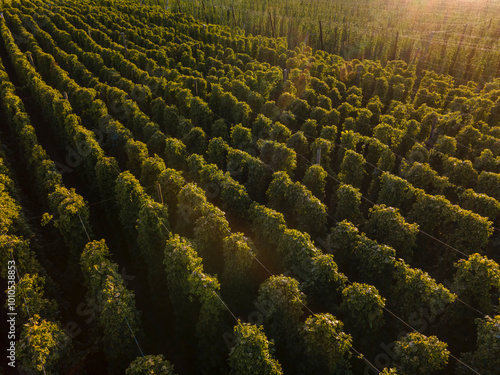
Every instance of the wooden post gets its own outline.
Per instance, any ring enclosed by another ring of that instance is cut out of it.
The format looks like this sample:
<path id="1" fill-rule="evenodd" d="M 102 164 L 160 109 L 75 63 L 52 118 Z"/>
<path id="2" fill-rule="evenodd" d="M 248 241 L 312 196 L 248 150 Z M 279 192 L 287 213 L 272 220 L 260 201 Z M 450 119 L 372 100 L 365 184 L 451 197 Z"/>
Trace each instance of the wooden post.
<path id="1" fill-rule="evenodd" d="M 288 77 L 288 72 L 286 68 L 283 70 L 283 82 L 286 82 Z"/>
<path id="2" fill-rule="evenodd" d="M 316 164 L 318 164 L 319 166 L 321 159 L 321 148 L 317 148 L 316 159 Z"/>
<path id="3" fill-rule="evenodd" d="M 162 205 L 164 204 L 163 200 L 161 186 L 159 182 L 157 185 L 158 194 L 159 196 L 159 200 L 160 200 Z"/>
<path id="4" fill-rule="evenodd" d="M 420 75 L 426 61 L 428 52 L 430 47 L 431 42 L 434 35 L 434 31 L 432 31 L 429 36 L 429 37 L 424 53 L 417 66 L 417 80 Z"/>
<path id="5" fill-rule="evenodd" d="M 321 50 L 325 51 L 324 50 L 323 37 L 322 27 L 322 23 L 320 19 L 319 23 L 320 37 L 320 42 Z"/>
<path id="6" fill-rule="evenodd" d="M 236 27 L 236 21 L 235 16 L 234 7 L 235 6 L 231 5 L 232 14 L 233 18 L 233 27 Z"/>
<path id="7" fill-rule="evenodd" d="M 125 54 L 128 55 L 128 51 L 126 43 L 125 35 L 124 32 L 121 32 L 122 42 L 125 50 Z"/>
<path id="8" fill-rule="evenodd" d="M 202 6 L 205 18 L 207 24 L 209 23 L 208 18 L 206 11 L 205 5 L 203 0 L 202 2 Z"/>
<path id="9" fill-rule="evenodd" d="M 457 59 L 463 42 L 465 35 L 466 29 L 467 31 L 468 24 L 465 24 L 464 30 L 461 37 L 459 44 L 453 58 L 452 59 L 450 67 L 448 73 L 451 74 L 452 74 L 452 69 L 453 71 Z"/>
<path id="10" fill-rule="evenodd" d="M 399 30 L 396 35 L 396 37 L 394 47 L 391 55 L 389 59 L 390 60 L 396 60 L 397 50 L 398 41 L 399 35 Z"/>
<path id="11" fill-rule="evenodd" d="M 33 66 L 35 66 L 32 56 L 30 52 L 26 52 L 26 55 L 29 61 L 32 65 Z"/>
<path id="12" fill-rule="evenodd" d="M 269 14 L 270 23 L 272 32 L 272 37 L 275 38 L 275 31 L 273 22 L 272 17 L 270 11 L 268 12 Z"/>
<path id="13" fill-rule="evenodd" d="M 357 85 L 359 88 L 361 81 L 361 73 L 362 69 L 363 69 L 361 65 L 357 65 L 356 83 L 356 87 Z"/>

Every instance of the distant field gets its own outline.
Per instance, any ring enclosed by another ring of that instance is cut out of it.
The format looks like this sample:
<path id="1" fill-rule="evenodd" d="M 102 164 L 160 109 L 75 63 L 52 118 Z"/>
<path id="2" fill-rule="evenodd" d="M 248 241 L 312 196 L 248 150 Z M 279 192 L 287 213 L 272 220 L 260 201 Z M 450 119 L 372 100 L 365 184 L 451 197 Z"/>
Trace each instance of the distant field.
<path id="1" fill-rule="evenodd" d="M 410 63 L 418 64 L 419 68 L 452 75 L 462 84 L 470 80 L 485 82 L 500 75 L 500 1 L 492 0 L 473 1 L 467 0 L 388 0 L 365 0 L 361 1 L 321 0 L 308 1 L 300 0 L 273 1 L 265 0 L 205 0 L 205 12 L 201 1 L 184 0 L 180 2 L 182 11 L 192 14 L 199 20 L 240 27 L 255 35 L 285 37 L 289 47 L 293 49 L 301 43 L 339 55 L 346 59 L 365 59 L 380 60 L 383 64 L 388 60 L 400 59 Z M 178 11 L 177 1 L 169 1 L 168 9 Z"/>

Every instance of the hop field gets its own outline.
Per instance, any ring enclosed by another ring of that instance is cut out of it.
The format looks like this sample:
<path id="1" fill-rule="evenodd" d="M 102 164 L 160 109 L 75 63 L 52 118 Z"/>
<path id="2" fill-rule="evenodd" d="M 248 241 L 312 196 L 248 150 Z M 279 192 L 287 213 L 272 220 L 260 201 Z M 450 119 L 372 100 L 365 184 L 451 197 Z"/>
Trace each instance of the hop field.
<path id="1" fill-rule="evenodd" d="M 51 2 L 24 0 L 2 3 L 0 21 L 0 270 L 6 297 L 4 315 L 17 314 L 8 335 L 15 349 L 3 372 L 59 374 L 468 374 L 495 375 L 500 367 L 500 80 L 480 67 L 467 75 L 458 74 L 464 56 L 460 46 L 447 69 L 433 69 L 430 63 L 439 53 L 432 44 L 428 56 L 417 57 L 414 45 L 405 45 L 412 57 L 403 56 L 397 40 L 392 54 L 371 61 L 366 53 L 355 57 L 320 45 L 336 38 L 325 29 L 319 44 L 295 39 L 275 30 L 257 30 L 258 16 L 250 11 L 245 29 L 240 24 L 247 3 L 180 2 L 145 5 L 126 0 Z M 481 53 L 477 47 L 471 57 L 489 66 L 496 52 Z M 288 1 L 282 14 L 290 18 L 300 9 L 297 1 Z M 303 23 L 318 21 L 304 10 Z M 274 29 L 278 17 L 269 12 L 269 23 Z"/>

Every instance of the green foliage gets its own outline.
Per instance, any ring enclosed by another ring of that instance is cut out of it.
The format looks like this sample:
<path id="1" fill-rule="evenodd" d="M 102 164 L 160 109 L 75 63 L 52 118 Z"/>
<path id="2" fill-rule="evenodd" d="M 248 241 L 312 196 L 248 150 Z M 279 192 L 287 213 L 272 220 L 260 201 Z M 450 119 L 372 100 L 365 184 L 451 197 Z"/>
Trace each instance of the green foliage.
<path id="1" fill-rule="evenodd" d="M 232 295 L 233 298 L 242 294 L 245 295 L 242 292 L 246 291 L 250 285 L 248 278 L 248 273 L 254 261 L 255 251 L 248 238 L 241 233 L 233 233 L 223 239 L 224 269 L 222 276 L 223 284 L 230 290 L 228 294 Z"/>
<path id="2" fill-rule="evenodd" d="M 277 122 L 273 124 L 273 125 L 270 132 L 270 139 L 274 141 L 287 144 L 286 143 L 291 136 L 291 131 L 284 125 L 279 122 Z"/>
<path id="3" fill-rule="evenodd" d="M 239 149 L 245 151 L 250 148 L 251 148 L 253 143 L 252 134 L 250 129 L 245 127 L 240 124 L 237 124 L 231 128 L 231 144 L 233 148 Z"/>
<path id="4" fill-rule="evenodd" d="M 379 374 L 384 375 L 398 375 L 397 370 L 394 368 L 384 368 L 382 372 Z"/>
<path id="5" fill-rule="evenodd" d="M 271 244 L 277 245 L 282 232 L 286 229 L 286 223 L 283 214 L 254 202 L 250 208 L 249 214 L 253 232 L 259 237 Z"/>
<path id="6" fill-rule="evenodd" d="M 474 169 L 471 160 L 461 160 L 451 157 L 445 159 L 443 163 L 443 167 L 445 171 L 445 175 L 449 178 L 451 183 L 468 188 L 472 188 L 476 186 L 478 178 L 478 174 Z"/>
<path id="7" fill-rule="evenodd" d="M 134 341 L 130 331 L 136 335 L 140 334 L 139 312 L 135 309 L 135 294 L 127 289 L 121 276 L 118 272 L 118 265 L 110 261 L 110 254 L 105 242 L 101 240 L 88 243 L 81 255 L 80 263 L 86 286 L 88 290 L 88 298 L 96 305 L 98 317 L 98 325 L 102 333 L 102 344 L 108 360 L 113 361 L 128 358 L 133 351 Z"/>
<path id="8" fill-rule="evenodd" d="M 487 314 L 492 313 L 492 296 L 499 292 L 500 288 L 500 267 L 496 262 L 474 252 L 468 259 L 462 259 L 455 263 L 456 272 L 454 276 L 453 289 L 460 299 L 471 305 L 476 307 Z"/>
<path id="9" fill-rule="evenodd" d="M 167 167 L 179 170 L 185 170 L 186 166 L 186 162 L 187 156 L 186 146 L 179 140 L 173 138 L 169 138 L 166 140 L 165 153 L 167 163 Z"/>
<path id="10" fill-rule="evenodd" d="M 212 138 L 219 137 L 223 139 L 224 141 L 228 142 L 229 140 L 229 134 L 227 125 L 224 119 L 219 119 L 214 122 L 213 123 L 211 127 L 211 134 Z"/>
<path id="11" fill-rule="evenodd" d="M 229 224 L 223 211 L 211 204 L 207 203 L 200 207 L 200 213 L 201 215 L 194 224 L 194 239 L 198 249 L 203 258 L 208 262 L 216 257 L 214 256 L 219 253 L 222 246 L 223 239 L 230 234 Z"/>
<path id="12" fill-rule="evenodd" d="M 400 372 L 409 375 L 420 375 L 429 374 L 445 367 L 448 361 L 449 352 L 447 349 L 447 344 L 440 341 L 434 336 L 427 337 L 419 333 L 411 333 L 397 341 L 394 349 L 397 364 L 396 369 Z"/>
<path id="13" fill-rule="evenodd" d="M 310 259 L 318 253 L 309 235 L 293 229 L 286 229 L 281 234 L 279 244 L 277 248 L 278 253 L 282 256 L 284 262 L 287 266 L 302 265 L 306 264 Z"/>
<path id="14" fill-rule="evenodd" d="M 398 208 L 405 210 L 408 206 L 415 194 L 415 189 L 406 180 L 388 173 L 384 172 L 381 177 L 381 188 L 379 194 L 377 203 Z"/>
<path id="15" fill-rule="evenodd" d="M 349 184 L 356 188 L 362 188 L 363 180 L 365 175 L 364 166 L 366 162 L 363 157 L 363 156 L 351 150 L 346 150 L 343 160 L 341 164 L 339 176 L 340 180 L 345 184 Z"/>
<path id="16" fill-rule="evenodd" d="M 217 293 L 220 288 L 217 278 L 203 272 L 202 258 L 200 258 L 190 242 L 178 235 L 174 235 L 166 242 L 164 263 L 166 271 L 171 300 L 174 305 L 177 318 L 180 322 L 186 316 L 192 316 L 192 305 L 187 302 L 196 298 L 201 305 L 196 323 L 196 334 L 201 352 L 201 360 L 207 370 L 220 365 L 221 356 L 220 347 L 215 345 L 208 349 L 207 348 L 213 340 L 216 335 L 222 335 L 221 330 L 222 317 L 224 312 L 224 308 L 220 301 Z"/>
<path id="17" fill-rule="evenodd" d="M 254 136 L 258 139 L 270 139 L 271 135 L 272 127 L 272 121 L 261 113 L 259 114 L 258 114 L 256 119 L 253 123 L 252 126 L 252 130 L 253 136 Z"/>
<path id="18" fill-rule="evenodd" d="M 159 279 L 161 279 L 163 268 L 161 265 L 162 263 L 164 252 L 163 253 L 164 244 L 170 233 L 167 207 L 159 203 L 149 200 L 144 205 L 139 212 L 136 227 L 138 235 L 137 240 L 142 257 L 149 268 L 148 276 L 152 285 L 157 285 Z"/>
<path id="19" fill-rule="evenodd" d="M 428 161 L 429 156 L 429 152 L 428 150 L 423 144 L 419 143 L 415 143 L 415 144 L 410 151 L 408 155 L 408 160 L 409 164 L 413 164 L 414 162 L 425 163 Z"/>
<path id="20" fill-rule="evenodd" d="M 500 174 L 489 172 L 484 171 L 480 173 L 478 180 L 477 189 L 476 191 L 480 193 L 484 193 L 500 201 Z"/>
<path id="21" fill-rule="evenodd" d="M 337 250 L 339 256 L 345 256 L 353 251 L 358 241 L 359 231 L 357 227 L 353 224 L 347 220 L 344 220 L 333 227 L 332 227 L 330 235 L 328 237 L 328 248 L 335 252 Z"/>
<path id="22" fill-rule="evenodd" d="M 198 127 L 202 129 L 206 132 L 210 130 L 212 122 L 212 115 L 210 109 L 206 103 L 198 97 L 191 98 L 190 109 L 190 118 L 192 121 L 194 127 Z"/>
<path id="23" fill-rule="evenodd" d="M 8 192 L 4 190 L 5 186 L 2 184 L 0 184 L 0 210 L 2 213 L 0 216 L 0 234 L 6 234 L 11 230 L 15 231 L 14 227 L 19 226 L 21 217 L 21 208 L 11 196 Z"/>
<path id="24" fill-rule="evenodd" d="M 303 314 L 303 309 L 305 302 L 305 295 L 300 291 L 298 281 L 292 278 L 283 276 L 272 276 L 259 286 L 259 293 L 256 304 L 260 311 L 263 311 L 265 328 L 269 335 L 278 342 L 282 342 L 288 338 L 293 337 L 297 334 L 300 319 Z"/>
<path id="25" fill-rule="evenodd" d="M 190 183 L 185 185 L 179 192 L 177 199 L 178 199 L 178 216 L 187 224 L 193 225 L 204 213 L 204 209 L 207 203 L 205 192 L 195 184 Z"/>
<path id="26" fill-rule="evenodd" d="M 311 120 L 311 119 L 304 122 L 300 129 L 304 134 L 305 136 L 311 138 L 315 139 L 314 138 L 318 137 L 318 125 L 316 120 Z"/>
<path id="27" fill-rule="evenodd" d="M 458 151 L 458 157 L 463 157 L 471 151 L 468 149 L 473 149 L 478 148 L 481 136 L 481 132 L 477 129 L 470 125 L 465 125 L 456 136 L 456 142 L 461 145 Z"/>
<path id="28" fill-rule="evenodd" d="M 303 230 L 309 233 L 313 236 L 320 235 L 326 230 L 326 207 L 301 184 L 299 182 L 293 183 L 285 172 L 277 172 L 273 174 L 273 179 L 266 194 L 268 196 L 270 206 L 284 213 L 285 216 L 293 214 L 296 218 L 299 230 Z"/>
<path id="29" fill-rule="evenodd" d="M 399 129 L 394 128 L 388 124 L 382 123 L 378 125 L 373 129 L 373 136 L 380 141 L 390 147 L 393 148 L 397 146 L 399 142 L 400 133 Z"/>
<path id="30" fill-rule="evenodd" d="M 500 213 L 500 202 L 497 200 L 485 194 L 479 194 L 475 193 L 472 189 L 467 189 L 459 195 L 460 205 L 464 209 L 472 211 L 482 216 L 487 218 L 493 222 L 499 217 Z"/>
<path id="31" fill-rule="evenodd" d="M 234 328 L 235 341 L 235 345 L 231 350 L 228 361 L 231 369 L 230 372 L 231 375 L 278 375 L 283 373 L 279 362 L 273 358 L 273 343 L 268 340 L 264 332 L 262 327 L 258 327 L 250 324 L 243 324 L 239 322 Z"/>
<path id="32" fill-rule="evenodd" d="M 157 154 L 153 157 L 145 159 L 141 167 L 140 184 L 149 192 L 155 192 L 157 188 L 158 177 L 166 167 L 164 162 Z"/>
<path id="33" fill-rule="evenodd" d="M 477 351 L 470 353 L 464 353 L 461 359 L 477 371 L 483 374 L 494 374 L 500 366 L 500 347 L 498 338 L 500 334 L 500 314 L 493 317 L 487 316 L 483 319 L 476 319 L 477 331 Z M 461 365 L 457 365 L 459 374 L 464 374 L 471 371 Z"/>
<path id="34" fill-rule="evenodd" d="M 98 187 L 102 197 L 106 199 L 114 198 L 114 194 L 116 181 L 118 176 L 120 172 L 116 159 L 112 158 L 103 157 L 97 162 L 95 166 L 95 170 L 97 182 Z"/>
<path id="35" fill-rule="evenodd" d="M 48 374 L 57 374 L 60 362 L 68 353 L 71 348 L 70 339 L 62 328 L 56 323 L 42 319 L 35 313 L 24 326 L 21 333 L 20 338 L 16 346 L 17 350 L 17 357 L 22 366 L 30 370 L 38 373 L 45 372 Z"/>
<path id="36" fill-rule="evenodd" d="M 331 158 L 334 147 L 334 143 L 328 140 L 321 138 L 317 138 L 310 144 L 311 158 L 312 163 L 316 163 L 318 152 L 320 149 L 321 155 L 320 164 L 328 173 L 333 174 L 332 164 L 331 166 L 332 161 Z"/>
<path id="37" fill-rule="evenodd" d="M 485 170 L 489 172 L 500 172 L 500 157 L 495 158 L 492 151 L 489 149 L 484 149 L 479 157 L 476 157 L 473 164 L 475 169 L 481 171 Z"/>
<path id="38" fill-rule="evenodd" d="M 213 164 L 217 165 L 218 168 L 222 170 L 226 170 L 226 158 L 230 149 L 229 145 L 220 137 L 216 137 L 211 139 L 208 144 L 207 155 L 207 162 Z"/>
<path id="39" fill-rule="evenodd" d="M 457 142 L 456 139 L 448 136 L 442 135 L 440 135 L 434 146 L 434 150 L 438 151 L 449 156 L 454 156 L 456 152 L 456 146 Z"/>
<path id="40" fill-rule="evenodd" d="M 493 232 L 492 222 L 486 218 L 482 217 L 477 214 L 470 211 L 461 209 L 457 206 L 452 206 L 452 214 L 446 219 L 453 223 L 452 229 L 446 233 L 445 240 L 451 245 L 461 251 L 469 254 L 474 252 L 483 250 L 487 244 L 489 238 Z"/>
<path id="41" fill-rule="evenodd" d="M 375 333 L 384 325 L 383 312 L 385 305 L 385 298 L 381 297 L 378 291 L 373 285 L 354 283 L 346 287 L 342 292 L 342 302 L 340 308 L 344 315 L 345 324 L 350 328 L 350 331 L 354 333 L 355 337 L 363 338 L 364 334 Z"/>
<path id="42" fill-rule="evenodd" d="M 143 142 L 132 140 L 134 139 L 129 139 L 125 147 L 125 151 L 128 157 L 127 168 L 136 176 L 140 176 L 141 171 L 141 167 L 143 163 L 148 157 L 148 150 L 146 144 L 142 143 Z"/>
<path id="43" fill-rule="evenodd" d="M 350 335 L 343 332 L 343 323 L 335 317 L 328 313 L 312 315 L 305 321 L 303 333 L 306 345 L 306 352 L 311 358 L 310 364 L 314 366 L 324 374 L 336 374 L 349 368 L 349 364 L 348 360 L 350 356 L 349 350 L 352 344 L 352 339 Z"/>
<path id="44" fill-rule="evenodd" d="M 0 261 L 4 262 L 0 268 L 1 271 L 0 276 L 7 280 L 8 275 L 8 265 L 9 260 L 12 260 L 13 255 L 15 255 L 17 271 L 22 275 L 27 274 L 35 274 L 40 273 L 39 277 L 44 277 L 42 271 L 40 270 L 41 266 L 36 259 L 33 252 L 30 248 L 30 242 L 27 240 L 21 237 L 10 235 L 0 235 Z"/>
<path id="45" fill-rule="evenodd" d="M 76 193 L 74 189 L 69 190 L 62 186 L 59 186 L 48 196 L 50 207 L 53 211 L 57 213 L 55 224 L 59 229 L 66 243 L 74 254 L 78 254 L 83 248 L 88 239 L 87 234 L 91 236 L 91 227 L 89 223 L 89 217 L 90 213 L 87 205 L 82 196 Z"/>
<path id="46" fill-rule="evenodd" d="M 365 232 L 369 237 L 392 247 L 396 250 L 398 256 L 408 261 L 411 257 L 413 250 L 415 246 L 418 232 L 418 224 L 408 224 L 399 212 L 398 208 L 389 207 L 382 205 L 376 205 L 369 210 L 369 218 L 364 227 Z"/>
<path id="47" fill-rule="evenodd" d="M 416 313 L 421 315 L 421 311 L 416 311 L 417 307 L 427 307 L 430 312 L 431 319 L 434 320 L 436 316 L 442 313 L 447 305 L 455 300 L 456 296 L 447 289 L 441 284 L 439 284 L 425 272 L 419 269 L 411 268 L 403 261 L 396 261 L 395 266 L 395 283 L 393 292 L 397 303 L 397 309 L 403 314 L 403 318 L 407 319 Z"/>
<path id="48" fill-rule="evenodd" d="M 257 144 L 261 153 L 260 157 L 263 162 L 270 166 L 273 171 L 284 171 L 291 176 L 297 165 L 297 159 L 295 151 L 289 148 L 283 144 L 273 141 L 258 140 Z"/>
<path id="49" fill-rule="evenodd" d="M 127 375 L 153 375 L 157 374 L 168 375 L 175 375 L 174 369 L 173 365 L 166 360 L 163 355 L 147 355 L 144 357 L 138 357 L 132 362 L 130 364 L 125 373 Z"/>
<path id="50" fill-rule="evenodd" d="M 130 358 L 135 351 L 135 344 L 132 336 L 130 330 L 137 336 L 140 331 L 140 326 L 139 313 L 135 306 L 135 298 L 134 293 L 130 291 L 123 285 L 123 281 L 118 273 L 109 276 L 101 287 L 101 293 L 97 296 L 93 296 L 97 301 L 99 308 L 99 317 L 98 324 L 103 333 L 102 343 L 106 354 L 109 360 L 119 359 L 123 356 Z"/>
<path id="51" fill-rule="evenodd" d="M 198 127 L 192 127 L 189 131 L 182 139 L 183 143 L 186 145 L 186 149 L 190 154 L 193 153 L 202 155 L 206 152 L 207 146 L 207 137 L 205 133 L 202 128 Z"/>
<path id="52" fill-rule="evenodd" d="M 297 154 L 304 156 L 309 152 L 309 144 L 307 138 L 302 131 L 298 131 L 293 134 L 288 140 L 286 144 L 289 148 L 294 150 Z"/>
<path id="53" fill-rule="evenodd" d="M 138 215 L 142 207 L 147 200 L 147 196 L 139 182 L 128 170 L 119 175 L 116 181 L 115 193 L 119 210 L 119 217 L 122 224 L 125 228 L 134 229 L 136 225 Z"/>
<path id="54" fill-rule="evenodd" d="M 422 189 L 431 192 L 442 193 L 451 185 L 447 177 L 442 177 L 426 163 L 415 162 L 410 165 L 403 161 L 401 165 L 401 177 L 405 178 L 410 183 L 416 188 Z"/>
<path id="55" fill-rule="evenodd" d="M 363 235 L 357 238 L 357 241 L 351 255 L 354 265 L 362 281 L 370 283 L 378 286 L 378 288 L 384 292 L 389 289 L 389 285 L 391 285 L 393 280 L 388 276 L 394 274 L 395 256 L 396 254 L 394 249 L 388 246 L 379 244 Z"/>
<path id="56" fill-rule="evenodd" d="M 337 191 L 337 201 L 335 215 L 335 219 L 338 221 L 346 220 L 356 224 L 361 224 L 363 220 L 362 214 L 360 210 L 361 200 L 362 195 L 359 190 L 350 185 L 341 184 Z"/>
<path id="57" fill-rule="evenodd" d="M 23 297 L 21 298 L 16 298 L 15 304 L 20 318 L 27 321 L 30 317 L 35 314 L 40 316 L 47 320 L 56 320 L 58 313 L 58 309 L 56 301 L 45 297 L 45 277 L 35 274 L 24 274 L 21 280 L 16 283 L 16 295 Z M 26 308 L 30 309 L 28 314 L 28 312 Z"/>
<path id="58" fill-rule="evenodd" d="M 186 183 L 182 173 L 174 169 L 167 168 L 161 172 L 161 173 L 158 177 L 158 183 L 161 185 L 162 199 L 166 207 L 170 207 L 171 214 L 175 215 L 175 209 L 177 206 L 177 197 L 179 193 Z"/>
<path id="59" fill-rule="evenodd" d="M 325 190 L 327 182 L 326 179 L 328 174 L 320 165 L 314 164 L 309 167 L 306 172 L 303 179 L 303 183 L 311 192 L 315 197 L 323 201 L 325 197 Z"/>

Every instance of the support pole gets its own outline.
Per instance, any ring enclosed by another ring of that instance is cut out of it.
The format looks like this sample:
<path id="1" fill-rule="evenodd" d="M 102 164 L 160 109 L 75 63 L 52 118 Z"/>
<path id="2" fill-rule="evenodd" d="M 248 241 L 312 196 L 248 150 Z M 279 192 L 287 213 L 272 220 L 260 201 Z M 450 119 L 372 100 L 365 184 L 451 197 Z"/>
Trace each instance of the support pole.
<path id="1" fill-rule="evenodd" d="M 268 12 L 269 14 L 270 23 L 272 32 L 272 37 L 275 38 L 275 31 L 273 22 L 272 17 L 270 11 Z"/>
<path id="2" fill-rule="evenodd" d="M 233 21 L 233 27 L 236 27 L 236 21 L 235 16 L 234 7 L 232 4 L 231 6 Z"/>
<path id="3" fill-rule="evenodd" d="M 122 42 L 125 50 L 125 54 L 128 55 L 128 51 L 126 43 L 125 35 L 124 32 L 121 32 Z"/>
<path id="4" fill-rule="evenodd" d="M 320 38 L 320 42 L 321 50 L 325 51 L 324 50 L 323 37 L 322 27 L 322 23 L 320 19 L 319 24 Z"/>
<path id="5" fill-rule="evenodd" d="M 204 1 L 202 1 L 202 6 L 206 22 L 207 26 L 209 23 L 208 18 L 205 6 Z"/>

